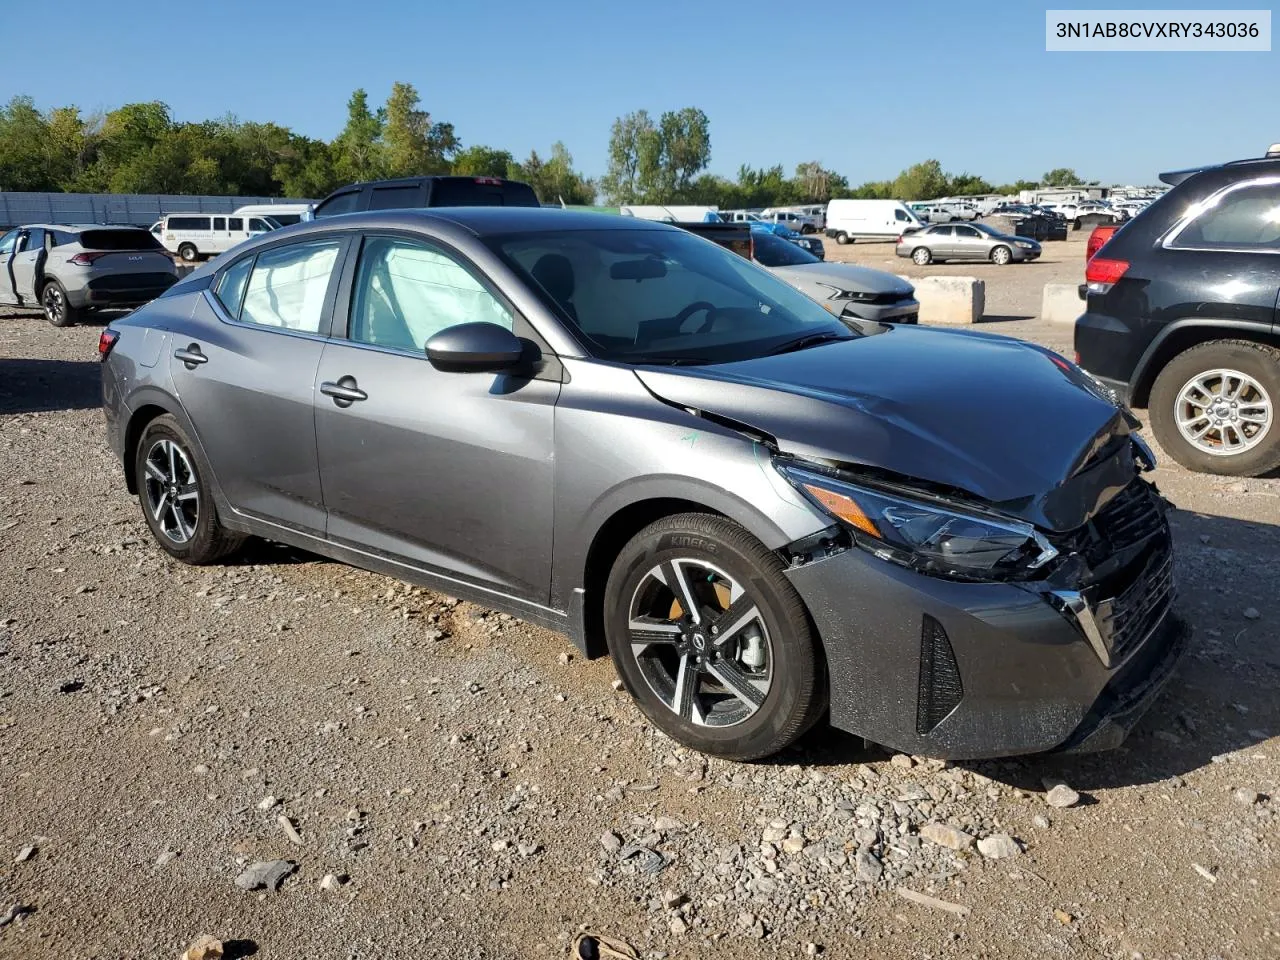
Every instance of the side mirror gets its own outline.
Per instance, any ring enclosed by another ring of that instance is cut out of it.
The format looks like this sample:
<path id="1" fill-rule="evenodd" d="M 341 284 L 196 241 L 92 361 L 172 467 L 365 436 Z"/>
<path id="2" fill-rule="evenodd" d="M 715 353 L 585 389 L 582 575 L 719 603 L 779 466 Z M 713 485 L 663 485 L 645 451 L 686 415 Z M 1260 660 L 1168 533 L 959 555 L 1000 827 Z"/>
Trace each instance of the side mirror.
<path id="1" fill-rule="evenodd" d="M 509 330 L 491 322 L 472 322 L 453 326 L 439 332 L 427 340 L 425 347 L 428 360 L 438 369 L 449 372 L 496 372 L 510 369 L 521 361 L 524 351 L 523 343 Z"/>

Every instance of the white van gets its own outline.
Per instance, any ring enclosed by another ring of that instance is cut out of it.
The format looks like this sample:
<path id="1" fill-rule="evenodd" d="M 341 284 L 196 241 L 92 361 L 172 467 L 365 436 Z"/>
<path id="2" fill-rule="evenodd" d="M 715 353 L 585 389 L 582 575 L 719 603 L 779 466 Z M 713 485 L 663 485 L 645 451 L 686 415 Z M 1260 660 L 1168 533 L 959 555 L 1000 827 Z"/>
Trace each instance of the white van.
<path id="1" fill-rule="evenodd" d="M 889 200 L 834 199 L 827 204 L 825 234 L 842 244 L 858 239 L 895 240 L 906 232 L 922 229 L 925 225 L 902 201 Z"/>
<path id="2" fill-rule="evenodd" d="M 235 216 L 249 217 L 253 216 L 266 217 L 276 222 L 281 226 L 291 226 L 309 218 L 313 205 L 309 203 L 282 203 L 278 204 L 259 204 L 242 206 L 234 211 Z"/>
<path id="3" fill-rule="evenodd" d="M 278 222 L 268 216 L 217 215 L 193 213 L 189 214 L 168 214 L 151 227 L 151 231 L 166 249 L 178 254 L 186 261 L 195 261 L 202 257 L 223 253 L 249 238 L 281 227 Z"/>

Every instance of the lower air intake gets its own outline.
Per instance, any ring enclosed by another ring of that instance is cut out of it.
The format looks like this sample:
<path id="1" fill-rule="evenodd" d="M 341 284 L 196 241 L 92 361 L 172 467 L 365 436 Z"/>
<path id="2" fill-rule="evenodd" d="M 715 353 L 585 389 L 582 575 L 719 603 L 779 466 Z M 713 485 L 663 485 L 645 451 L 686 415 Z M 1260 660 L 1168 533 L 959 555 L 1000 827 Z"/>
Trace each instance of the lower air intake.
<path id="1" fill-rule="evenodd" d="M 922 625 L 917 707 L 917 732 L 923 735 L 934 729 L 960 702 L 963 696 L 963 687 L 955 657 L 947 635 L 941 624 L 930 616 L 924 615 Z"/>

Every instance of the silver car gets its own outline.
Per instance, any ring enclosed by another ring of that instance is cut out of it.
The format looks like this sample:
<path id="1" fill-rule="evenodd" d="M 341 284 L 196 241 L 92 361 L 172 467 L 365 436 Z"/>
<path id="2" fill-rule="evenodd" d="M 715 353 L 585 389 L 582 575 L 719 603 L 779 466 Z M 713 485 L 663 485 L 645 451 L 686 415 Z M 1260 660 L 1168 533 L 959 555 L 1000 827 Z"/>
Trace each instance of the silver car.
<path id="1" fill-rule="evenodd" d="M 17 228 L 0 237 L 0 304 L 42 309 L 49 322 L 60 327 L 72 325 L 92 309 L 137 307 L 163 293 L 178 280 L 174 261 L 147 229 L 114 226 L 34 224 Z"/>
<path id="2" fill-rule="evenodd" d="M 1003 234 L 986 225 L 973 223 L 934 225 L 899 237 L 896 250 L 898 256 L 910 258 L 918 265 L 951 260 L 974 260 L 989 261 L 998 265 L 1036 260 L 1041 254 L 1041 244 L 1029 238 Z"/>
<path id="3" fill-rule="evenodd" d="M 919 304 L 914 295 L 914 288 L 908 281 L 888 273 L 848 263 L 825 262 L 800 249 L 796 244 L 771 235 L 753 232 L 754 260 L 837 316 L 882 322 L 913 323 L 918 322 Z"/>
<path id="4" fill-rule="evenodd" d="M 157 544 L 187 564 L 216 563 L 253 534 L 427 586 L 567 633 L 587 656 L 611 655 L 623 685 L 655 727 L 689 747 L 738 760 L 765 757 L 792 743 L 819 719 L 908 753 L 971 757 L 1116 745 L 1168 678 L 1187 642 L 1170 587 L 1173 546 L 1163 500 L 1140 474 L 1153 460 L 1134 432 L 1141 424 L 1064 357 L 1005 337 L 891 324 L 848 324 L 746 258 L 672 225 L 602 214 L 497 206 L 358 212 L 274 231 L 200 268 L 159 299 L 104 328 L 99 341 L 108 436 Z M 974 383 L 1017 383 L 1018 403 L 996 403 Z M 404 670 L 429 674 L 431 663 L 409 649 Z M 299 634 L 298 643 L 345 642 L 332 636 Z"/>

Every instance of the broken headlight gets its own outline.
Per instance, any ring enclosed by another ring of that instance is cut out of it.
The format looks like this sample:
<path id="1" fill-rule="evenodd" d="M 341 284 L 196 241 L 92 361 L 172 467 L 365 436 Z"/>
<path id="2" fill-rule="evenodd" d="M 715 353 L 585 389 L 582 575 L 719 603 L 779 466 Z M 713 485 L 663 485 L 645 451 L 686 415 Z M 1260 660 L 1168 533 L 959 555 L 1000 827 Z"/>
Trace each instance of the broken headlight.
<path id="1" fill-rule="evenodd" d="M 1038 530 L 1026 522 L 934 501 L 922 494 L 895 488 L 855 484 L 787 463 L 778 468 L 813 504 L 842 522 L 857 544 L 883 558 L 925 573 L 974 580 L 1026 579 L 1059 553 Z"/>

